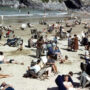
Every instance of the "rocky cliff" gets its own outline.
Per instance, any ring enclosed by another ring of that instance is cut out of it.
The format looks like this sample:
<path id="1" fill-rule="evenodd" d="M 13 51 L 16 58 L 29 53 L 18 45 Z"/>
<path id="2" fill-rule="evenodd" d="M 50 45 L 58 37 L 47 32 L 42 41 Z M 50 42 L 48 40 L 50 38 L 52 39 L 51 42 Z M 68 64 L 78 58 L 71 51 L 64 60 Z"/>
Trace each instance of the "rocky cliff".
<path id="1" fill-rule="evenodd" d="M 4 5 L 3 6 L 7 5 L 11 6 L 18 7 L 18 6 L 23 7 L 27 6 L 31 8 L 43 10 L 45 9 L 50 10 L 67 10 L 66 6 L 64 2 L 60 3 L 56 0 L 56 1 L 53 2 L 50 0 L 47 4 L 42 2 L 41 0 L 0 0 L 0 5 Z"/>
<path id="2" fill-rule="evenodd" d="M 0 5 L 4 5 L 2 6 L 7 5 L 16 7 L 20 6 L 21 7 L 25 6 L 23 7 L 27 6 L 31 8 L 33 8 L 43 10 L 45 9 L 50 10 L 67 10 L 67 7 L 70 8 L 68 7 L 73 8 L 81 8 L 82 5 L 86 5 L 84 6 L 90 5 L 90 0 L 63 0 L 66 2 L 64 3 L 65 2 L 59 3 L 58 0 L 53 0 L 55 2 L 52 2 L 52 0 L 49 0 L 49 2 L 48 3 L 44 3 L 40 0 L 0 0 Z"/>
<path id="3" fill-rule="evenodd" d="M 83 3 L 86 7 L 87 5 L 90 6 L 90 0 L 82 0 Z"/>

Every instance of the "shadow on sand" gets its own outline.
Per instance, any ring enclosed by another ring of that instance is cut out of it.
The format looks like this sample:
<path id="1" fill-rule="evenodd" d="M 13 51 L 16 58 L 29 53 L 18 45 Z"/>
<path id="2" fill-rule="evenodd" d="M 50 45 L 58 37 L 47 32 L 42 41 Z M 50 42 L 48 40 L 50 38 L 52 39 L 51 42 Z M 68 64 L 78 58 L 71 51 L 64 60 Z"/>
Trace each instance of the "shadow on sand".
<path id="1" fill-rule="evenodd" d="M 37 58 L 36 55 L 27 55 L 34 58 Z"/>
<path id="2" fill-rule="evenodd" d="M 46 90 L 58 90 L 58 87 L 51 87 L 53 88 L 49 88 Z"/>

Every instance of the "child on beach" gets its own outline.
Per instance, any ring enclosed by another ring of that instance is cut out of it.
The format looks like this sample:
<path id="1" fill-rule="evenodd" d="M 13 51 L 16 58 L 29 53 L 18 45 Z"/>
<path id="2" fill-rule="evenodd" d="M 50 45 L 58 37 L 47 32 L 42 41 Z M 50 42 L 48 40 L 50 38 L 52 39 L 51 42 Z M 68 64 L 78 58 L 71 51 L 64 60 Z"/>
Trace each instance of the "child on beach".
<path id="1" fill-rule="evenodd" d="M 60 59 L 60 63 L 72 63 L 68 60 L 68 56 L 66 54 L 64 59 L 62 58 Z"/>

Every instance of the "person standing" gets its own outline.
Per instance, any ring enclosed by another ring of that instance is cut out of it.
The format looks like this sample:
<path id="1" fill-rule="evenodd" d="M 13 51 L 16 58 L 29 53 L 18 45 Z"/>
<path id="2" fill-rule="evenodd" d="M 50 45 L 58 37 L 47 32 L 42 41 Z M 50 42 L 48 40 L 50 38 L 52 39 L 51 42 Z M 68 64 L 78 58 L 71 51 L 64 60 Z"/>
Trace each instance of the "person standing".
<path id="1" fill-rule="evenodd" d="M 78 47 L 78 38 L 76 34 L 74 35 L 74 39 L 73 46 L 74 44 L 73 48 L 75 52 L 76 51 L 77 53 Z"/>
<path id="2" fill-rule="evenodd" d="M 43 47 L 44 41 L 42 35 L 37 41 L 36 46 L 37 44 L 36 56 L 38 58 L 40 58 L 41 57 L 41 53 L 43 49 Z"/>
<path id="3" fill-rule="evenodd" d="M 60 38 L 62 38 L 62 31 L 63 27 L 61 25 L 59 29 L 60 34 Z"/>
<path id="4" fill-rule="evenodd" d="M 68 49 L 71 50 L 72 44 L 72 39 L 70 35 L 68 38 Z"/>

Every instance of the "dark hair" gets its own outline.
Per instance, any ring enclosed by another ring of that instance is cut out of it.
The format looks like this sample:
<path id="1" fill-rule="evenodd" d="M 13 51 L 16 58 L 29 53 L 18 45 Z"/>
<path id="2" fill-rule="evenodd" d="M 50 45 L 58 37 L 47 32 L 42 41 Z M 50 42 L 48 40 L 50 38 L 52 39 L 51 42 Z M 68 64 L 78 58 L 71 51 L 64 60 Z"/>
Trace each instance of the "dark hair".
<path id="1" fill-rule="evenodd" d="M 0 68 L 0 72 L 2 70 L 1 66 Z"/>
<path id="2" fill-rule="evenodd" d="M 68 59 L 68 57 L 69 56 L 65 55 L 65 58 Z"/>
<path id="3" fill-rule="evenodd" d="M 39 64 L 41 60 L 39 59 L 37 62 L 37 64 Z"/>
<path id="4" fill-rule="evenodd" d="M 75 33 L 74 36 L 77 36 Z"/>
<path id="5" fill-rule="evenodd" d="M 64 75 L 64 80 L 65 82 L 65 77 L 70 77 L 68 75 Z"/>
<path id="6" fill-rule="evenodd" d="M 0 51 L 0 55 L 3 55 L 3 52 Z"/>
<path id="7" fill-rule="evenodd" d="M 39 39 L 40 42 L 43 38 L 43 37 L 42 35 Z"/>
<path id="8" fill-rule="evenodd" d="M 73 76 L 73 72 L 71 71 L 70 70 L 69 75 Z"/>

